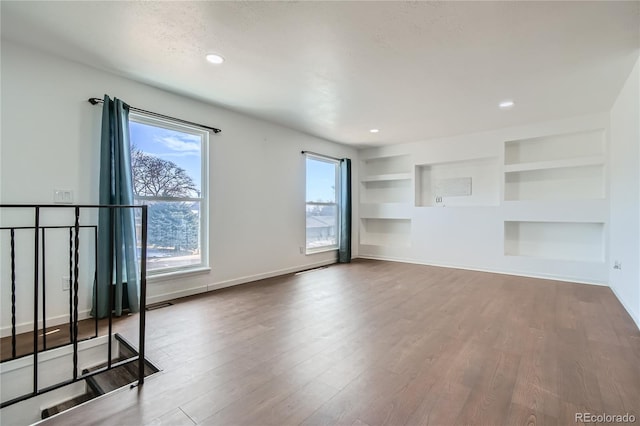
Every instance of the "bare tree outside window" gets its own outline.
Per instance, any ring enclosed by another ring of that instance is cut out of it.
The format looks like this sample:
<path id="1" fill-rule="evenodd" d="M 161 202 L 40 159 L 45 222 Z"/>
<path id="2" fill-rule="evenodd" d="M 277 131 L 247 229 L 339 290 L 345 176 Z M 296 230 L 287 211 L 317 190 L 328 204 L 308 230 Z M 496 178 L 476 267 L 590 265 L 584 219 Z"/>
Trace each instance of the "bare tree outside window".
<path id="1" fill-rule="evenodd" d="M 138 196 L 169 197 L 186 197 L 197 196 L 197 189 L 195 183 L 185 170 L 173 162 L 150 155 L 140 150 L 135 145 L 131 145 L 131 157 L 134 185 L 134 193 Z"/>

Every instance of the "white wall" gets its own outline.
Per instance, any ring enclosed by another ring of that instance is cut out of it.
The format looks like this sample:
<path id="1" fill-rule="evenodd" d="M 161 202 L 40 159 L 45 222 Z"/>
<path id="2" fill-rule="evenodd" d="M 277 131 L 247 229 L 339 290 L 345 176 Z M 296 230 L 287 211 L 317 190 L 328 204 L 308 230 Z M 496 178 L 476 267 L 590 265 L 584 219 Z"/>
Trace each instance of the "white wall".
<path id="1" fill-rule="evenodd" d="M 610 161 L 611 178 L 610 185 L 611 202 L 610 213 L 611 219 L 610 242 L 611 262 L 620 261 L 622 269 L 611 269 L 610 280 L 611 287 L 640 328 L 640 161 L 640 60 L 636 64 L 617 98 L 611 111 Z"/>
<path id="2" fill-rule="evenodd" d="M 149 298 L 151 302 L 213 289 L 332 262 L 336 258 L 335 251 L 305 256 L 298 249 L 305 244 L 305 218 L 304 207 L 305 179 L 304 158 L 299 151 L 309 150 L 333 156 L 357 158 L 356 150 L 234 112 L 161 90 L 85 66 L 58 58 L 3 40 L 1 56 L 2 111 L 0 195 L 2 203 L 52 203 L 54 188 L 72 189 L 75 203 L 98 203 L 98 148 L 101 108 L 85 101 L 90 97 L 115 96 L 136 107 L 219 127 L 223 133 L 212 136 L 210 143 L 210 214 L 209 231 L 211 271 L 178 278 L 149 280 Z M 66 274 L 66 263 L 49 259 L 48 316 L 63 320 L 67 310 L 68 292 L 62 290 L 61 277 Z M 1 274 L 2 282 L 2 326 L 5 332 L 11 314 L 6 307 L 9 297 L 7 250 L 3 243 Z M 29 306 L 32 292 L 32 278 L 26 271 L 20 279 L 18 304 Z M 85 314 L 89 307 L 89 296 L 81 299 L 81 311 Z M 354 226 L 354 257 L 357 253 L 357 227 Z M 353 179 L 357 180 L 357 161 L 353 161 Z M 21 315 L 17 323 L 28 323 L 31 318 Z M 356 203 L 353 218 L 356 223 L 358 215 Z M 353 195 L 357 201 L 357 184 Z"/>

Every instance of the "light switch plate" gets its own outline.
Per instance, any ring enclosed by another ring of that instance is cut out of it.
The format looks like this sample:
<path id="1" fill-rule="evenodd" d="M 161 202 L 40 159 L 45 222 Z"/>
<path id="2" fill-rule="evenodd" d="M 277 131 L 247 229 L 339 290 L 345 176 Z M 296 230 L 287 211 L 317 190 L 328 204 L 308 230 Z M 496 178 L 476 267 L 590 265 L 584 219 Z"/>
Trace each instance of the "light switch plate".
<path id="1" fill-rule="evenodd" d="M 73 202 L 73 191 L 69 189 L 54 189 L 54 203 L 57 204 L 72 204 Z"/>

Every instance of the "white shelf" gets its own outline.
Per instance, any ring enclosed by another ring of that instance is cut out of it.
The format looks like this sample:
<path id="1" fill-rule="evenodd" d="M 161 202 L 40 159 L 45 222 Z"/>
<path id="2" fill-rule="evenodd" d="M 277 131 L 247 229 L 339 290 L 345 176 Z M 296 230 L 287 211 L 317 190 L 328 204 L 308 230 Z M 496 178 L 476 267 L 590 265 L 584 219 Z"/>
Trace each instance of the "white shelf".
<path id="1" fill-rule="evenodd" d="M 604 156 L 600 155 L 590 156 L 572 158 L 557 160 L 549 160 L 524 163 L 510 164 L 504 166 L 504 172 L 509 173 L 539 170 L 545 170 L 561 168 L 567 168 L 587 166 L 598 165 L 602 165 L 606 162 Z"/>
<path id="2" fill-rule="evenodd" d="M 369 182 L 391 181 L 402 180 L 411 180 L 412 178 L 411 173 L 391 173 L 393 174 L 388 174 L 370 175 L 365 177 L 360 180 L 364 183 Z"/>

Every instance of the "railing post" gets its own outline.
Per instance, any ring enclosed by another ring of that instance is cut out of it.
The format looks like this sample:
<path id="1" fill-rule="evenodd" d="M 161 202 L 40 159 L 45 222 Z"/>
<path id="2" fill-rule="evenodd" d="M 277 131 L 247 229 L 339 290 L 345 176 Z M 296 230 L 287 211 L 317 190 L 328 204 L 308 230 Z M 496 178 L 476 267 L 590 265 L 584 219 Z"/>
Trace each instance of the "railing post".
<path id="1" fill-rule="evenodd" d="M 75 222 L 74 229 L 75 227 L 74 250 L 74 277 L 73 281 L 74 297 L 74 302 L 73 341 L 73 377 L 75 381 L 78 375 L 78 307 L 79 298 L 78 296 L 79 286 L 79 232 L 80 228 L 79 221 L 80 211 L 79 207 L 75 207 Z"/>
<path id="2" fill-rule="evenodd" d="M 12 315 L 11 319 L 12 325 L 12 358 L 16 358 L 16 289 L 15 246 L 15 229 L 11 228 L 10 231 L 10 244 L 11 250 L 10 254 L 11 268 L 11 311 Z"/>
<path id="3" fill-rule="evenodd" d="M 140 296 L 139 337 L 138 384 L 142 385 L 144 382 L 145 356 L 145 338 L 146 316 L 146 271 L 147 249 L 147 206 L 143 204 L 141 215 L 141 244 L 140 277 Z"/>
<path id="4" fill-rule="evenodd" d="M 38 280 L 39 276 L 39 242 L 40 208 L 36 206 L 35 208 L 34 241 L 34 303 L 33 348 L 33 361 L 34 365 L 33 370 L 33 395 L 37 394 L 38 390 L 38 302 L 39 284 Z"/>
<path id="5" fill-rule="evenodd" d="M 97 226 L 93 226 L 94 234 L 94 292 L 95 320 L 95 337 L 98 337 L 99 324 L 98 305 L 99 307 L 98 298 L 98 284 L 97 280 L 98 278 L 97 274 L 98 260 L 98 230 Z"/>
<path id="6" fill-rule="evenodd" d="M 73 344 L 73 288 L 72 284 L 73 280 L 73 227 L 69 227 L 69 342 Z"/>
<path id="7" fill-rule="evenodd" d="M 42 326 L 43 333 L 42 337 L 43 345 L 43 351 L 46 351 L 47 347 L 46 340 L 47 331 L 46 333 L 46 258 L 45 254 L 46 250 L 45 235 L 46 230 L 44 226 L 42 229 L 42 244 L 41 248 L 42 254 L 42 308 L 43 328 Z"/>
<path id="8" fill-rule="evenodd" d="M 114 248 L 115 228 L 114 224 L 115 220 L 115 208 L 110 206 L 109 211 L 110 218 L 109 223 L 109 268 L 108 299 L 108 360 L 107 364 L 109 369 L 111 368 L 112 360 L 112 318 L 114 302 L 114 293 L 113 295 L 114 288 L 113 284 L 114 262 Z"/>

